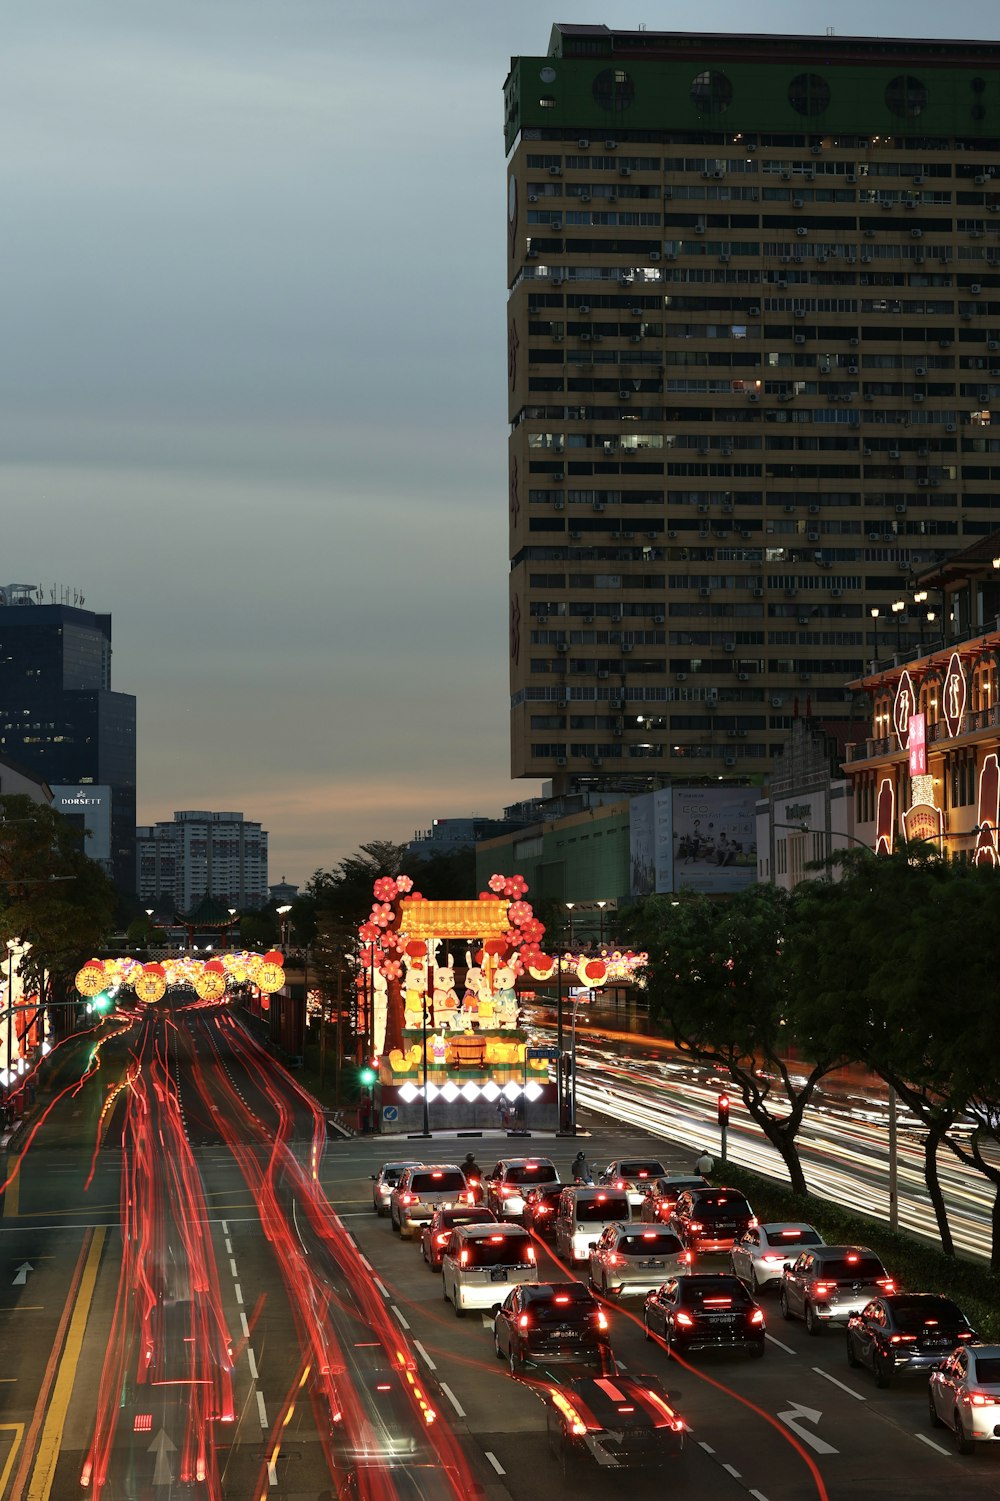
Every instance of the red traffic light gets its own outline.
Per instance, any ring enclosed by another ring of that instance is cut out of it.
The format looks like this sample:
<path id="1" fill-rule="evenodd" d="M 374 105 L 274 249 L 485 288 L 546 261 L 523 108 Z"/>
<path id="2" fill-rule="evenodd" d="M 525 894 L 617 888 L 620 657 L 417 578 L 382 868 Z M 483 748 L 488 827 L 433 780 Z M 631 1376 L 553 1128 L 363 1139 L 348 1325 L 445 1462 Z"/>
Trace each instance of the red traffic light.
<path id="1" fill-rule="evenodd" d="M 730 1107 L 730 1100 L 728 1094 L 720 1094 L 717 1100 L 718 1122 L 721 1127 L 728 1126 Z"/>

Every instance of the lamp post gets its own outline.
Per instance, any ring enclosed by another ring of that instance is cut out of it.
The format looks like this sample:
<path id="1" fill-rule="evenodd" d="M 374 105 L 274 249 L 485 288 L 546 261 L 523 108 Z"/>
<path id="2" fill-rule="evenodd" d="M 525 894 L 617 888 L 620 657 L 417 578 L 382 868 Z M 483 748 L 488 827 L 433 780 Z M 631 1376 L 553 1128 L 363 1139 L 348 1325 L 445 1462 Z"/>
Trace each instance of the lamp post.
<path id="1" fill-rule="evenodd" d="M 603 946 L 604 940 L 604 913 L 605 909 L 608 904 L 606 900 L 597 901 L 599 912 L 599 948 Z"/>
<path id="2" fill-rule="evenodd" d="M 232 949 L 232 928 L 234 925 L 238 910 L 235 906 L 228 908 L 231 921 L 230 925 L 230 929 L 227 935 L 227 946 Z"/>
<path id="3" fill-rule="evenodd" d="M 897 654 L 902 651 L 901 627 L 902 613 L 906 607 L 904 600 L 898 599 L 892 603 L 891 608 L 893 614 L 896 620 L 897 646 Z"/>
<path id="4" fill-rule="evenodd" d="M 283 951 L 287 949 L 288 941 L 289 926 L 288 915 L 292 909 L 291 904 L 286 904 L 276 908 L 276 913 L 281 920 L 280 925 L 281 942 Z"/>
<path id="5" fill-rule="evenodd" d="M 914 593 L 913 598 L 913 603 L 919 607 L 918 619 L 919 641 L 922 648 L 924 641 L 924 632 L 925 618 L 934 618 L 924 611 L 923 607 L 926 603 L 928 595 L 926 590 L 921 590 Z"/>
<path id="6" fill-rule="evenodd" d="M 870 614 L 873 621 L 874 631 L 874 644 L 873 653 L 874 659 L 877 663 L 878 657 L 878 623 L 880 612 L 879 607 L 873 606 L 870 610 Z"/>
<path id="7" fill-rule="evenodd" d="M 573 913 L 576 903 L 568 901 L 564 903 L 569 912 L 569 947 L 572 951 L 574 940 L 573 917 Z"/>

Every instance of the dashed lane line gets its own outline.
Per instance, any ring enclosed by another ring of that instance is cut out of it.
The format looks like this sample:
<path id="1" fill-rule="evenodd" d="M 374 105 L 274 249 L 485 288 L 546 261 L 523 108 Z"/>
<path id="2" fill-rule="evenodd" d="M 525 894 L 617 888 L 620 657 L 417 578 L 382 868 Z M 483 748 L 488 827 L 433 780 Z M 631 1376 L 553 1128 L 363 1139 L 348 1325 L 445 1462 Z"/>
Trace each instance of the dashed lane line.
<path id="1" fill-rule="evenodd" d="M 491 1451 L 484 1451 L 486 1459 L 488 1460 L 498 1475 L 505 1475 L 506 1471 L 497 1458 Z"/>
<path id="2" fill-rule="evenodd" d="M 783 1351 L 793 1356 L 797 1353 L 793 1348 L 788 1346 L 769 1333 L 767 1333 L 765 1337 L 767 1341 L 771 1342 Z"/>
<path id="3" fill-rule="evenodd" d="M 413 1343 L 414 1347 L 423 1359 L 431 1371 L 436 1370 L 436 1363 L 425 1349 L 420 1341 L 414 1340 Z"/>
<path id="4" fill-rule="evenodd" d="M 234 1283 L 234 1293 L 237 1303 L 241 1305 L 244 1303 L 241 1287 L 239 1283 Z"/>
<path id="5" fill-rule="evenodd" d="M 735 1467 L 728 1463 L 723 1463 L 722 1468 L 729 1473 L 733 1478 L 740 1479 L 742 1478 L 741 1474 Z"/>
<path id="6" fill-rule="evenodd" d="M 246 1352 L 248 1365 L 252 1379 L 255 1381 L 258 1379 L 258 1370 L 255 1355 L 252 1347 L 248 1346 Z"/>
<path id="7" fill-rule="evenodd" d="M 404 1330 L 409 1330 L 411 1326 L 399 1308 L 392 1304 L 391 1310 Z"/>
<path id="8" fill-rule="evenodd" d="M 812 1367 L 813 1371 L 855 1399 L 862 1402 L 866 1402 L 867 1398 L 842 1382 L 821 1367 Z"/>
<path id="9" fill-rule="evenodd" d="M 458 1417 L 462 1418 L 466 1418 L 466 1412 L 457 1398 L 446 1383 L 439 1383 L 441 1392 L 446 1396 L 453 1407 Z"/>
<path id="10" fill-rule="evenodd" d="M 705 1441 L 699 1441 L 699 1445 L 704 1451 L 710 1455 L 714 1455 L 716 1452 L 712 1446 Z"/>
<path id="11" fill-rule="evenodd" d="M 918 1440 L 945 1457 L 952 1457 L 951 1451 L 938 1444 L 925 1435 L 919 1433 L 914 1435 Z"/>
<path id="12" fill-rule="evenodd" d="M 373 1280 L 381 1295 L 387 1299 L 390 1295 L 388 1290 L 379 1278 L 376 1276 Z"/>
<path id="13" fill-rule="evenodd" d="M 261 1392 L 257 1390 L 256 1398 L 261 1429 L 268 1430 L 268 1423 L 266 1409 L 264 1399 Z"/>

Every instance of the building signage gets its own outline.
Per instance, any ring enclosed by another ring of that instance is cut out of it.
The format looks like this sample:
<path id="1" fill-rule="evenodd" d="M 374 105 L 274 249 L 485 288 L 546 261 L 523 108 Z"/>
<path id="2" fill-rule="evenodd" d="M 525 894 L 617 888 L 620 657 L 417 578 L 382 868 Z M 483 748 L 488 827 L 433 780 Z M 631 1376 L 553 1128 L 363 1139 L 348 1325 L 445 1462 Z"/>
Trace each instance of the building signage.
<path id="1" fill-rule="evenodd" d="M 997 843 L 997 827 L 1000 816 L 1000 770 L 997 753 L 990 753 L 985 758 L 980 772 L 978 804 L 978 835 L 973 857 L 974 864 L 996 866 L 1000 860 Z"/>
<path id="2" fill-rule="evenodd" d="M 908 671 L 904 670 L 898 683 L 893 710 L 893 722 L 900 750 L 907 750 L 911 718 L 916 707 L 916 697 L 912 680 Z"/>
<path id="3" fill-rule="evenodd" d="M 886 776 L 879 782 L 876 815 L 876 835 L 875 854 L 891 855 L 893 847 L 895 811 L 895 791 L 892 779 Z"/>
<path id="4" fill-rule="evenodd" d="M 950 658 L 942 689 L 942 709 L 949 737 L 954 738 L 960 734 L 967 702 L 967 690 L 966 677 L 959 654 L 955 651 Z"/>
<path id="5" fill-rule="evenodd" d="M 920 713 L 910 715 L 908 734 L 909 758 L 909 770 L 911 778 L 927 774 L 926 725 L 926 714 Z"/>
<path id="6" fill-rule="evenodd" d="M 943 818 L 941 810 L 935 806 L 933 777 L 925 773 L 911 774 L 912 805 L 903 815 L 905 833 L 908 840 L 940 841 L 943 834 Z M 912 765 L 913 742 L 911 737 L 910 749 Z"/>

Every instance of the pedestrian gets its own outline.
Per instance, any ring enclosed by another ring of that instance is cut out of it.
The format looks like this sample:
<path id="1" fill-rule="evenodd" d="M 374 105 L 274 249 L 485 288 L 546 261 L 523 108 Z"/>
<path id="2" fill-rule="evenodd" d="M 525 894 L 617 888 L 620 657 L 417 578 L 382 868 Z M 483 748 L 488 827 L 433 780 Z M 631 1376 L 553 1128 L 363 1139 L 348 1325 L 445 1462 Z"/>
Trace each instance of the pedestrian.
<path id="1" fill-rule="evenodd" d="M 697 1159 L 694 1166 L 694 1171 L 704 1176 L 711 1174 L 715 1168 L 714 1159 L 706 1147 L 701 1153 Z"/>

